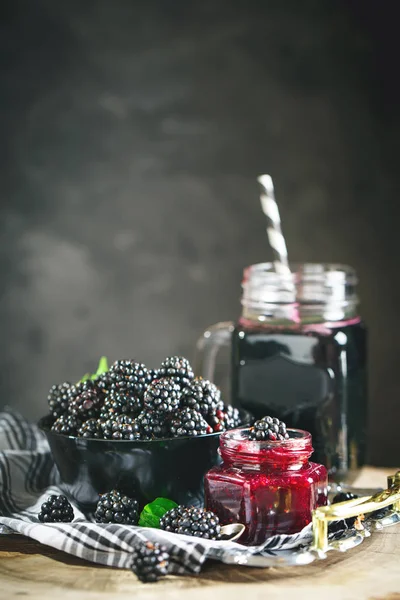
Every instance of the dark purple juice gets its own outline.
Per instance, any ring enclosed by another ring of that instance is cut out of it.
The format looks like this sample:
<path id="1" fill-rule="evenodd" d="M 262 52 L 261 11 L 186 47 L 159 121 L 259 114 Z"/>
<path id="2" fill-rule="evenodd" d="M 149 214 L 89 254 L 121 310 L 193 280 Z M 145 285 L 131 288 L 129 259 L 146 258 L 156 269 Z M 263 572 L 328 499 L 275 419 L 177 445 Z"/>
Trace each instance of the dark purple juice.
<path id="1" fill-rule="evenodd" d="M 314 450 L 313 460 L 326 466 L 331 474 L 340 476 L 350 469 L 356 469 L 365 463 L 366 431 L 366 330 L 360 319 L 356 318 L 344 322 L 296 325 L 290 328 L 260 324 L 242 318 L 233 334 L 232 351 L 233 380 L 232 399 L 234 405 L 249 410 L 257 419 L 268 414 L 286 422 L 287 426 L 308 431 L 312 434 Z"/>

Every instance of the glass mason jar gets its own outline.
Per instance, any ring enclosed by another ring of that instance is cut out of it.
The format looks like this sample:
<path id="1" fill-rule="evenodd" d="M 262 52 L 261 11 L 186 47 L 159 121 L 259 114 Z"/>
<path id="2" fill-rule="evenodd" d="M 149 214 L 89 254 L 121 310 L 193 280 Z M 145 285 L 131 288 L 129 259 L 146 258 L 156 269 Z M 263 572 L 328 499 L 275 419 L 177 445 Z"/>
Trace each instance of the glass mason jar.
<path id="1" fill-rule="evenodd" d="M 205 476 L 205 507 L 217 514 L 222 524 L 241 523 L 247 527 L 239 541 L 246 545 L 261 544 L 268 537 L 275 534 L 289 534 L 297 532 L 311 522 L 313 509 L 327 504 L 327 470 L 323 465 L 308 462 L 313 451 L 311 436 L 308 432 L 297 430 L 288 430 L 289 439 L 281 441 L 249 441 L 248 436 L 248 429 L 236 429 L 222 434 L 220 440 L 220 452 L 222 464 L 211 469 Z"/>
<path id="2" fill-rule="evenodd" d="M 257 418 L 267 415 L 283 420 L 288 427 L 303 429 L 312 434 L 315 451 L 314 459 L 327 467 L 331 477 L 351 480 L 351 476 L 365 462 L 367 406 L 366 385 L 366 330 L 358 313 L 357 278 L 353 268 L 331 264 L 305 264 L 291 265 L 291 276 L 285 277 L 276 273 L 271 263 L 261 263 L 245 268 L 242 286 L 242 314 L 237 323 L 220 323 L 205 330 L 197 345 L 197 372 L 207 379 L 214 379 L 217 353 L 222 346 L 230 345 L 231 365 L 230 379 L 232 405 L 249 410 Z"/>

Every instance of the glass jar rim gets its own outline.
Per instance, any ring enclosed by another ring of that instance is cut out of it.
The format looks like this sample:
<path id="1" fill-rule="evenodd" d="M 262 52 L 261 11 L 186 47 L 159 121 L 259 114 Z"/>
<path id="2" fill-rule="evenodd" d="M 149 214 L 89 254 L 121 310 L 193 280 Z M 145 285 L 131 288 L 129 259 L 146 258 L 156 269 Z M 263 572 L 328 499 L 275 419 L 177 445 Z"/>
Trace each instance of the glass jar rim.
<path id="1" fill-rule="evenodd" d="M 312 445 L 312 437 L 310 433 L 304 430 L 292 428 L 286 429 L 289 435 L 288 439 L 272 441 L 273 440 L 265 440 L 261 441 L 248 439 L 248 434 L 251 429 L 247 427 L 234 429 L 223 432 L 220 437 L 220 445 L 232 449 L 238 449 L 246 444 L 246 453 L 258 453 L 263 450 L 281 448 L 288 452 L 295 452 L 307 449 Z"/>
<path id="2" fill-rule="evenodd" d="M 270 262 L 263 263 L 256 263 L 245 268 L 243 272 L 243 278 L 242 285 L 246 284 L 250 277 L 262 277 L 267 281 L 271 283 L 290 282 L 295 285 L 299 282 L 322 282 L 326 280 L 330 280 L 351 285 L 357 285 L 358 279 L 355 269 L 349 265 L 338 263 L 334 263 L 294 262 L 289 265 L 291 273 L 288 275 L 279 274 L 275 269 L 274 263 Z"/>
<path id="3" fill-rule="evenodd" d="M 269 440 L 263 441 L 249 440 L 249 428 L 240 428 L 225 432 L 221 435 L 220 442 L 220 454 L 224 462 L 239 465 L 246 465 L 252 468 L 258 468 L 264 465 L 274 465 L 274 468 L 279 468 L 302 464 L 308 461 L 313 451 L 311 433 L 297 429 L 286 429 L 290 436 L 289 439 L 273 441 Z"/>

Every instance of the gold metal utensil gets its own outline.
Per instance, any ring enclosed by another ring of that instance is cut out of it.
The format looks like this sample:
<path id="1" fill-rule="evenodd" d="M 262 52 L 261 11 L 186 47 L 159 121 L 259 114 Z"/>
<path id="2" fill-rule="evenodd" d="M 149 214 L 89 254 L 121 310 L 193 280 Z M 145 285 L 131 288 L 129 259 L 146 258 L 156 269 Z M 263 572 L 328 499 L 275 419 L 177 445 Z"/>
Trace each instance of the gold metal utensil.
<path id="1" fill-rule="evenodd" d="M 328 523 L 332 521 L 356 517 L 394 505 L 392 510 L 400 515 L 400 470 L 393 475 L 388 477 L 388 488 L 373 495 L 361 497 L 328 506 L 320 507 L 313 511 L 313 541 L 312 550 L 319 552 L 325 552 L 329 549 L 328 538 Z"/>

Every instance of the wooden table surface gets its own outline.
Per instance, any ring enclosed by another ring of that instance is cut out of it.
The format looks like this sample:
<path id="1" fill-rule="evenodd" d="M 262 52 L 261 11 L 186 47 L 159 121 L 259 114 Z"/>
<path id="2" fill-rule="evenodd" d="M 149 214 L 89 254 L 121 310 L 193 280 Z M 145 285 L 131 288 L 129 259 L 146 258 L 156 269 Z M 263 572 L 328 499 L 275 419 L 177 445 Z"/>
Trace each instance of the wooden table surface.
<path id="1" fill-rule="evenodd" d="M 199 598 L 214 598 L 218 600 L 259 600 L 286 600 L 304 598 L 311 600 L 400 600 L 400 525 L 395 525 L 382 531 L 376 532 L 357 548 L 346 553 L 330 552 L 326 560 L 320 560 L 303 567 L 261 569 L 241 567 L 233 567 L 210 561 L 205 565 L 200 577 L 168 577 L 155 584 L 141 584 L 129 570 L 119 570 L 98 566 L 70 556 L 22 536 L 0 536 L 0 598 L 6 600 L 15 598 L 69 600 L 83 599 L 120 600 L 136 597 L 152 600 L 162 596 L 167 600 L 173 599 L 192 600 Z M 365 468 L 356 481 L 356 485 L 370 487 L 386 487 L 386 475 L 394 473 L 395 469 L 383 469 Z"/>

